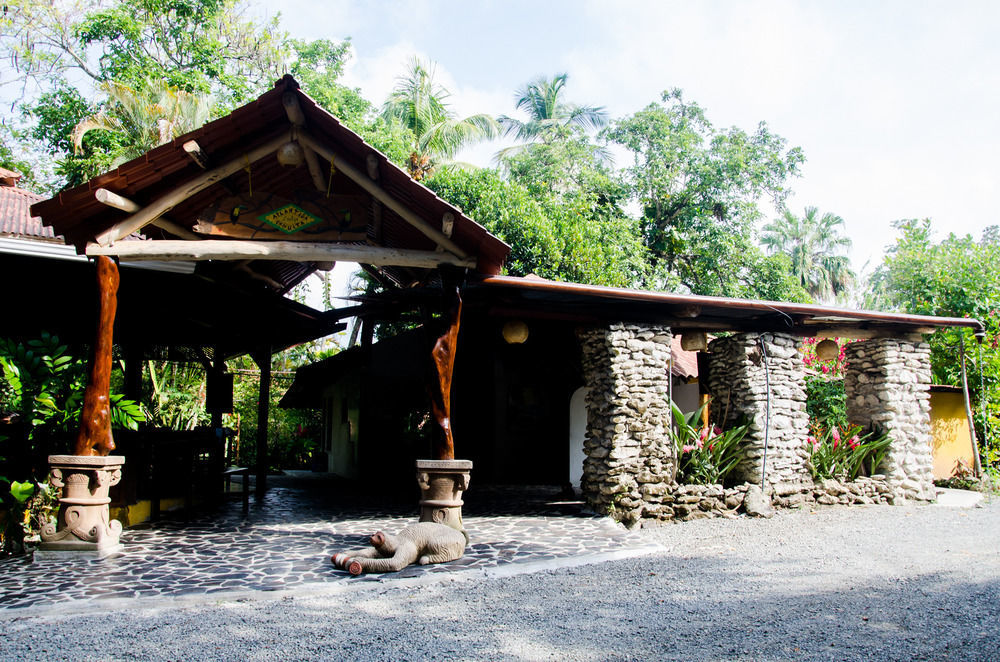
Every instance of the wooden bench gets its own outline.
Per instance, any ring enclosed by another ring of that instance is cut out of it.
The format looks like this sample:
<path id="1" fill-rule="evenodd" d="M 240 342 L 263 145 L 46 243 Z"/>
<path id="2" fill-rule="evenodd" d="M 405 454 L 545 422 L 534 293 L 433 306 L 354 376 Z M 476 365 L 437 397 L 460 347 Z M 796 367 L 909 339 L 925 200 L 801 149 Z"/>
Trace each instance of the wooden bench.
<path id="1" fill-rule="evenodd" d="M 228 467 L 221 472 L 225 482 L 225 495 L 230 495 L 231 480 L 233 476 L 238 475 L 242 476 L 242 492 L 243 510 L 248 511 L 249 492 L 249 488 L 251 469 L 247 467 Z"/>

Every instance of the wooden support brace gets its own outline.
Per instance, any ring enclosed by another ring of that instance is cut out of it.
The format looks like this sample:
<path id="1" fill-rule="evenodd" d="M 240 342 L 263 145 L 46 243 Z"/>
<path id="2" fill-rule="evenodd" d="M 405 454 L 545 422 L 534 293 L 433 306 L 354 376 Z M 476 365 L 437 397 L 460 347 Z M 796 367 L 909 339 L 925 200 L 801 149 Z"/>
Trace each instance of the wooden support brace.
<path id="1" fill-rule="evenodd" d="M 141 206 L 131 200 L 106 189 L 100 188 L 95 190 L 95 198 L 100 202 L 108 206 L 131 213 L 139 211 Z M 150 223 L 183 239 L 194 240 L 202 240 L 202 237 L 166 218 L 162 217 Z"/>
<path id="2" fill-rule="evenodd" d="M 310 147 L 318 154 L 329 161 L 335 162 L 339 171 L 363 188 L 374 197 L 427 237 L 453 254 L 461 258 L 468 258 L 468 254 L 444 234 L 416 215 L 408 208 L 390 195 L 369 177 L 338 157 L 332 150 L 316 140 L 309 134 L 302 131 L 299 135 L 299 142 Z"/>
<path id="3" fill-rule="evenodd" d="M 96 237 L 96 242 L 102 246 L 106 246 L 125 237 L 158 219 L 179 203 L 193 195 L 221 181 L 250 164 L 272 153 L 288 140 L 287 132 L 275 137 L 243 155 L 208 171 L 165 194 L 157 200 L 138 211 L 128 218 L 124 219 Z"/>

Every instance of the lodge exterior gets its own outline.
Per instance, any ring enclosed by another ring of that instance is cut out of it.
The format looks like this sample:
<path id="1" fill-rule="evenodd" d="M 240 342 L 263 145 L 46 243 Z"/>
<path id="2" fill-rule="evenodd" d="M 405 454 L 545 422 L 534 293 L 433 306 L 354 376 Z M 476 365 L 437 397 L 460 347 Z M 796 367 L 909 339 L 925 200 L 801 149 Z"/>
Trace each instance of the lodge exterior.
<path id="1" fill-rule="evenodd" d="M 582 492 L 592 507 L 630 522 L 675 514 L 670 496 L 676 452 L 668 437 L 669 399 L 680 387 L 674 337 L 724 333 L 698 361 L 707 371 L 701 382 L 734 420 L 744 416 L 753 423 L 745 447 L 744 479 L 791 503 L 812 484 L 803 457 L 806 434 L 804 372 L 796 353 L 804 336 L 856 337 L 847 378 L 849 416 L 858 423 L 878 423 L 890 429 L 894 440 L 885 471 L 895 498 L 931 499 L 928 387 L 930 383 L 929 350 L 921 335 L 943 325 L 983 329 L 977 320 L 888 314 L 809 305 L 668 294 L 500 276 L 509 247 L 460 211 L 419 184 L 321 108 L 287 75 L 257 100 L 85 184 L 33 205 L 32 212 L 82 254 L 113 266 L 109 258 L 135 262 L 194 264 L 194 275 L 267 298 L 283 294 L 309 274 L 338 260 L 357 262 L 386 288 L 386 294 L 355 307 L 327 311 L 291 310 L 305 322 L 294 328 L 327 334 L 343 319 L 360 315 L 369 330 L 362 348 L 321 366 L 304 368 L 285 401 L 290 406 L 324 406 L 331 465 L 360 478 L 378 473 L 411 484 L 414 459 L 429 453 L 438 461 L 453 461 L 456 454 L 474 460 L 476 475 L 495 482 L 568 482 L 574 478 L 569 460 L 572 401 L 581 428 Z M 296 336 L 280 318 L 256 317 L 252 326 L 183 318 L 184 301 L 178 301 L 174 335 L 143 345 L 141 332 L 134 335 L 137 357 L 157 346 L 187 347 L 207 360 L 216 381 L 223 376 L 224 360 L 236 351 L 250 352 L 266 374 L 270 354 Z M 417 309 L 429 322 L 414 333 L 372 344 L 371 325 Z M 429 385 L 434 435 L 406 437 L 408 415 L 425 410 Z M 219 291 L 192 288 L 184 298 L 206 310 L 226 303 Z M 266 488 L 266 433 L 258 436 L 257 490 Z M 120 309 L 149 306 L 160 294 L 152 287 L 144 295 L 122 299 Z M 517 344 L 503 334 L 512 324 L 527 340 Z M 267 406 L 263 394 L 259 421 L 266 430 Z"/>

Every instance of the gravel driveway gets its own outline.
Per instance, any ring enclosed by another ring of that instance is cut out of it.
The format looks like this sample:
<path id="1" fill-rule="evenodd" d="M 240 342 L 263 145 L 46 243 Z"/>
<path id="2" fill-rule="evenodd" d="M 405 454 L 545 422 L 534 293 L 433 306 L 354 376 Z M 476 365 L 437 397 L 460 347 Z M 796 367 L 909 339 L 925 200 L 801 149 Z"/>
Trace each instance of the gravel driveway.
<path id="1" fill-rule="evenodd" d="M 662 545 L 665 551 L 644 557 L 506 576 L 480 572 L 334 587 L 316 593 L 252 594 L 221 599 L 128 601 L 80 614 L 53 609 L 0 615 L 0 659 L 147 660 L 443 659 L 704 660 L 1000 660 L 1000 499 L 970 510 L 933 507 L 840 507 L 781 513 L 770 520 L 702 520 L 641 531 L 643 536 Z"/>

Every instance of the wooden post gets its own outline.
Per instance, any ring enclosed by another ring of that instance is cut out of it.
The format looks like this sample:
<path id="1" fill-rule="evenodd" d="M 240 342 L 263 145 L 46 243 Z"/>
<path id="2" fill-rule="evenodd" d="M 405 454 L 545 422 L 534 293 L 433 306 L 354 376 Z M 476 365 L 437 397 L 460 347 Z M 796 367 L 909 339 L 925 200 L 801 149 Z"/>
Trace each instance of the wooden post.
<path id="1" fill-rule="evenodd" d="M 256 495 L 259 501 L 265 494 L 268 468 L 268 427 L 271 374 L 271 352 L 268 346 L 252 357 L 260 370 L 257 430 L 257 440 Z"/>
<path id="2" fill-rule="evenodd" d="M 110 423 L 110 379 L 112 363 L 113 329 L 117 303 L 116 295 L 119 283 L 119 275 L 117 267 L 113 260 L 104 256 L 96 258 L 98 289 L 98 327 L 91 353 L 88 381 L 84 394 L 80 423 L 74 454 L 80 456 L 108 456 L 115 448 Z"/>
<path id="3" fill-rule="evenodd" d="M 437 378 L 431 389 L 432 410 L 436 422 L 442 434 L 436 435 L 434 452 L 435 460 L 455 460 L 453 434 L 450 417 L 451 400 L 450 396 L 458 334 L 460 325 L 462 302 L 458 285 L 449 285 L 445 282 L 445 296 L 451 301 L 447 315 L 448 324 L 443 335 L 438 338 L 433 347 L 431 355 L 435 368 Z"/>
<path id="4" fill-rule="evenodd" d="M 971 406 L 966 367 L 966 361 L 964 343 L 964 337 L 960 331 L 959 339 L 960 343 L 961 369 L 964 406 L 970 431 L 970 435 L 973 457 L 973 469 L 977 478 L 982 477 L 982 468 Z"/>

